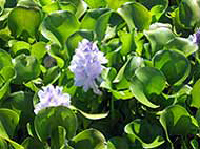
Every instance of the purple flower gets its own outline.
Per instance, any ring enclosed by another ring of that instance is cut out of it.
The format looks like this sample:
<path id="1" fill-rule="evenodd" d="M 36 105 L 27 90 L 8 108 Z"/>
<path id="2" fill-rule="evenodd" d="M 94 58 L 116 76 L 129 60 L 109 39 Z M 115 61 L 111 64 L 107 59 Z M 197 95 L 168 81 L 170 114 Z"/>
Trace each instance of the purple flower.
<path id="1" fill-rule="evenodd" d="M 98 85 L 96 84 L 96 80 L 100 75 L 104 67 L 101 65 L 107 63 L 107 59 L 104 57 L 104 53 L 100 51 L 99 50 L 96 44 L 97 43 L 89 42 L 88 40 L 84 39 L 79 43 L 78 47 L 75 52 L 76 52 L 71 63 L 71 66 L 69 66 L 69 69 L 73 72 L 75 73 L 75 86 L 83 86 L 84 91 L 86 91 L 90 88 L 92 88 L 95 93 L 100 94 L 101 94 L 101 92 L 98 88 Z"/>
<path id="2" fill-rule="evenodd" d="M 66 93 L 62 93 L 62 87 L 58 87 L 57 85 L 55 89 L 53 85 L 49 85 L 45 87 L 42 87 L 43 90 L 40 90 L 38 93 L 38 94 L 40 101 L 39 103 L 35 105 L 35 110 L 33 111 L 37 114 L 40 110 L 45 108 L 47 107 L 51 107 L 62 106 L 60 105 L 68 107 L 71 105 L 71 101 L 70 99 L 71 99 L 70 95 Z"/>
<path id="3" fill-rule="evenodd" d="M 196 34 L 193 35 L 193 42 L 198 45 L 200 45 L 200 29 L 197 29 Z"/>

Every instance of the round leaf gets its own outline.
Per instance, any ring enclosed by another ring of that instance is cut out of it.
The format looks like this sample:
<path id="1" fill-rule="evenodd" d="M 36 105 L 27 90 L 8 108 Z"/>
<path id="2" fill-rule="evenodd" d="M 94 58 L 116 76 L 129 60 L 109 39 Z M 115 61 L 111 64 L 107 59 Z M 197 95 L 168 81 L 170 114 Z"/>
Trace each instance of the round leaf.
<path id="1" fill-rule="evenodd" d="M 77 119 L 75 113 L 71 110 L 66 107 L 61 106 L 57 107 L 50 107 L 42 110 L 36 115 L 34 123 L 37 135 L 38 135 L 41 141 L 46 141 L 49 135 L 50 137 L 53 133 L 53 131 L 58 129 L 58 126 L 61 126 L 65 128 L 66 132 L 67 139 L 72 139 L 76 132 L 77 126 Z"/>
<path id="2" fill-rule="evenodd" d="M 8 66 L 13 66 L 12 61 L 12 59 L 10 55 L 5 51 L 1 49 L 0 50 L 0 71 L 3 67 Z"/>
<path id="3" fill-rule="evenodd" d="M 141 67 L 136 70 L 135 74 L 138 80 L 139 79 L 141 81 L 145 88 L 146 93 L 151 94 L 151 93 L 155 93 L 160 94 L 164 88 L 165 86 L 165 78 L 162 72 L 159 70 L 153 67 Z"/>
<path id="4" fill-rule="evenodd" d="M 167 42 L 175 38 L 175 36 L 173 32 L 172 31 L 172 26 L 169 24 L 156 23 L 152 25 L 149 28 L 149 30 L 144 30 L 144 34 L 151 44 L 152 50 L 152 54 L 154 55 L 156 51 L 163 49 L 164 45 L 166 45 Z"/>
<path id="5" fill-rule="evenodd" d="M 49 40 L 50 40 L 58 44 L 63 47 L 68 37 L 77 31 L 77 30 L 79 26 L 79 22 L 75 15 L 66 11 L 58 11 L 57 13 L 53 13 L 45 18 L 44 19 L 42 25 L 42 35 Z"/>
<path id="6" fill-rule="evenodd" d="M 83 131 L 76 135 L 73 139 L 74 143 L 74 147 L 77 149 L 87 148 L 88 149 L 106 149 L 105 143 L 105 139 L 102 133 L 95 129 L 91 128 L 92 129 L 87 129 Z"/>
<path id="7" fill-rule="evenodd" d="M 131 2 L 129 3 L 125 3 L 122 7 L 117 10 L 119 14 L 120 14 L 127 24 L 130 32 L 136 27 L 136 28 L 140 30 L 147 29 L 149 26 L 152 20 L 152 17 L 150 12 L 147 11 L 149 10 L 142 5 L 142 4 L 135 2 Z"/>
<path id="8" fill-rule="evenodd" d="M 173 50 L 160 50 L 162 51 L 158 51 L 153 59 L 154 66 L 162 71 L 164 74 L 168 83 L 172 85 L 176 83 L 177 84 L 178 84 L 184 81 L 187 77 L 190 71 L 190 64 L 189 62 L 184 56 Z"/>
<path id="9" fill-rule="evenodd" d="M 17 76 L 15 80 L 15 83 L 19 84 L 23 82 L 25 82 L 35 79 L 39 76 L 40 72 L 40 66 L 38 61 L 35 57 L 29 56 L 21 55 L 17 57 L 16 57 L 14 61 L 15 68 L 17 72 Z"/>
<path id="10" fill-rule="evenodd" d="M 186 109 L 179 105 L 174 105 L 172 106 L 168 107 L 163 111 L 162 112 L 160 118 L 160 122 L 162 125 L 164 129 L 168 140 L 169 140 L 168 135 L 168 134 L 179 135 L 193 134 L 197 133 L 197 131 L 199 127 L 197 121 L 191 116 L 189 114 L 186 110 Z"/>
<path id="11" fill-rule="evenodd" d="M 13 35 L 18 38 L 19 36 L 23 36 L 23 38 L 27 40 L 27 37 L 35 38 L 37 34 L 37 31 L 41 21 L 41 16 L 40 11 L 38 8 L 34 7 L 35 8 L 31 7 L 29 8 L 22 6 L 17 6 L 19 7 L 15 7 L 9 15 L 8 18 L 8 26 L 12 32 L 12 36 Z M 24 21 L 25 20 L 27 21 Z"/>
<path id="12" fill-rule="evenodd" d="M 19 121 L 19 115 L 14 111 L 9 109 L 1 108 L 0 111 L 0 131 L 5 130 L 5 131 L 9 137 L 13 137 L 14 133 Z M 4 135 L 3 134 L 3 132 L 0 132 L 0 136 Z"/>
<path id="13" fill-rule="evenodd" d="M 159 146 L 165 142 L 162 136 L 163 135 L 162 128 L 155 124 L 152 124 L 144 120 L 137 119 L 130 123 L 126 125 L 124 129 L 127 134 L 133 134 L 141 143 L 144 148 L 155 148 Z M 145 137 L 148 136 L 150 137 Z"/>

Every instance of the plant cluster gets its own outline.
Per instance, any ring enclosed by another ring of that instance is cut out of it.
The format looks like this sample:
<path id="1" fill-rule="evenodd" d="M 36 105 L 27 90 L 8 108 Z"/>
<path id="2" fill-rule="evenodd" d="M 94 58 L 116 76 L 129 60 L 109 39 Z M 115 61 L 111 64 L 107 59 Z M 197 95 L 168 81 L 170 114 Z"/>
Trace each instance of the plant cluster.
<path id="1" fill-rule="evenodd" d="M 49 149 L 131 149 L 150 148 L 169 149 L 173 148 L 192 149 L 200 149 L 200 54 L 199 50 L 200 40 L 200 0 L 94 0 L 0 0 L 0 149 Z"/>

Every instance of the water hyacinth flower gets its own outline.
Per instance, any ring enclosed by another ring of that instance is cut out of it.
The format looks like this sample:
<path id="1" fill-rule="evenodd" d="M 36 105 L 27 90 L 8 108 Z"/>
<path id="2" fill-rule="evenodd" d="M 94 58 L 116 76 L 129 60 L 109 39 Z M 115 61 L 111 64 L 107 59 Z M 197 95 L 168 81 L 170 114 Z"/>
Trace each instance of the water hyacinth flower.
<path id="1" fill-rule="evenodd" d="M 189 36 L 189 40 L 190 38 L 195 44 L 200 45 L 200 28 L 198 28 L 195 34 L 191 36 Z"/>
<path id="2" fill-rule="evenodd" d="M 99 50 L 96 44 L 97 43 L 89 42 L 88 40 L 84 39 L 79 43 L 78 47 L 75 51 L 75 56 L 74 54 L 73 59 L 70 66 L 69 67 L 70 70 L 75 73 L 75 86 L 83 86 L 84 91 L 86 91 L 90 88 L 92 88 L 95 93 L 100 94 L 101 94 L 101 92 L 98 88 L 98 86 L 96 83 L 96 79 L 98 79 L 104 67 L 104 66 L 101 65 L 107 63 L 107 59 L 104 57 L 104 53 Z"/>
<path id="3" fill-rule="evenodd" d="M 64 88 L 58 86 L 54 87 L 53 85 L 49 85 L 45 87 L 42 87 L 42 90 L 39 91 L 38 94 L 40 101 L 39 103 L 35 105 L 35 109 L 34 111 L 36 114 L 41 110 L 47 107 L 51 107 L 62 106 L 60 105 L 67 107 L 69 107 L 71 104 L 71 96 L 67 93 L 62 93 L 62 89 Z"/>

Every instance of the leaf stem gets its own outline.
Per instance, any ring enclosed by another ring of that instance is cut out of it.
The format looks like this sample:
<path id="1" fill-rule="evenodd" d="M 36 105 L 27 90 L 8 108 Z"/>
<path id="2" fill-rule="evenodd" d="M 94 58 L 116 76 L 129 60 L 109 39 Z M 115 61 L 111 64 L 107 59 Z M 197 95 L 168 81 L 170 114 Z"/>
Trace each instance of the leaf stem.
<path id="1" fill-rule="evenodd" d="M 111 119 L 114 120 L 115 118 L 115 113 L 114 100 L 115 100 L 114 96 L 112 96 L 111 103 Z"/>

